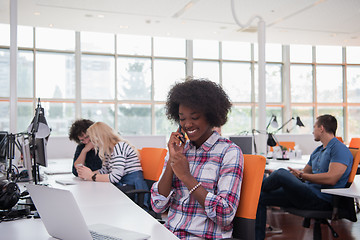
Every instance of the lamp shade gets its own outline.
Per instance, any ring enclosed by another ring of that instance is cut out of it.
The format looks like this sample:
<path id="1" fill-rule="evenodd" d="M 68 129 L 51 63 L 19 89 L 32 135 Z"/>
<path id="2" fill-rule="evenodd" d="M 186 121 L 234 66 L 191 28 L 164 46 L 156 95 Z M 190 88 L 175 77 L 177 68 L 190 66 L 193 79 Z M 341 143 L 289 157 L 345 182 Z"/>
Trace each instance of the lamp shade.
<path id="1" fill-rule="evenodd" d="M 299 116 L 297 116 L 296 121 L 296 125 L 298 125 L 300 127 L 304 127 L 304 125 Z"/>
<path id="2" fill-rule="evenodd" d="M 51 130 L 47 124 L 47 122 L 43 113 L 44 112 L 42 108 L 39 115 L 38 125 L 39 123 L 37 131 L 35 133 L 35 138 L 45 138 L 49 136 L 51 131 Z M 32 133 L 33 129 L 33 126 L 36 116 L 35 116 L 29 126 L 27 130 L 30 133 Z"/>
<path id="3" fill-rule="evenodd" d="M 276 146 L 276 142 L 273 136 L 273 134 L 269 133 L 268 134 L 267 145 L 272 147 Z"/>

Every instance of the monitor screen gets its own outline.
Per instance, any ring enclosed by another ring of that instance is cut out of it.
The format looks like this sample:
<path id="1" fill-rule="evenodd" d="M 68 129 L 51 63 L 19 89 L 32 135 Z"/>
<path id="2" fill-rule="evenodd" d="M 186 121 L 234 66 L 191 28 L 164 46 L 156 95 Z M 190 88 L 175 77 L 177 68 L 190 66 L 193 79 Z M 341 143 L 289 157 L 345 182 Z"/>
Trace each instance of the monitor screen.
<path id="1" fill-rule="evenodd" d="M 46 140 L 43 138 L 36 138 L 35 141 L 35 157 L 36 163 L 42 166 L 47 167 L 48 165 L 47 161 L 47 157 Z"/>
<path id="2" fill-rule="evenodd" d="M 25 138 L 23 137 L 25 136 L 21 136 L 20 139 L 22 149 L 22 153 L 23 157 L 24 166 L 26 169 L 28 173 L 29 182 L 30 181 L 32 181 L 32 162 L 30 150 L 30 146 L 29 139 Z"/>
<path id="3" fill-rule="evenodd" d="M 251 136 L 231 136 L 229 139 L 234 143 L 240 147 L 244 155 L 245 154 L 254 154 L 253 149 L 253 137 Z"/>
<path id="4" fill-rule="evenodd" d="M 7 142 L 7 137 L 8 133 L 4 131 L 0 131 L 0 162 L 6 162 L 6 156 L 7 158 L 6 154 Z"/>

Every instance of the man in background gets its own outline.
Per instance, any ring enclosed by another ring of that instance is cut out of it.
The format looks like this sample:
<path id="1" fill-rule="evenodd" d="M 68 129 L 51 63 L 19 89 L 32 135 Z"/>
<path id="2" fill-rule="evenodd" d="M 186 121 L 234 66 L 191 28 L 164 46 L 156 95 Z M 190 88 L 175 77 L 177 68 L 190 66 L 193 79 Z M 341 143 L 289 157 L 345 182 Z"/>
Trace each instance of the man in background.
<path id="1" fill-rule="evenodd" d="M 87 119 L 79 119 L 74 122 L 71 126 L 69 130 L 69 139 L 75 141 L 78 145 L 75 152 L 74 157 L 72 172 L 75 176 L 79 176 L 76 169 L 77 167 L 83 165 L 89 168 L 93 171 L 100 169 L 102 166 L 102 162 L 98 155 L 95 152 L 94 147 L 89 137 L 86 133 L 87 129 L 95 122 Z"/>
<path id="2" fill-rule="evenodd" d="M 314 140 L 322 142 L 322 145 L 316 148 L 311 155 L 307 165 L 300 171 L 292 168 L 276 170 L 263 180 L 262 188 L 257 211 L 256 222 L 256 240 L 265 239 L 266 214 L 267 206 L 292 207 L 307 210 L 327 210 L 332 209 L 332 195 L 320 192 L 322 188 L 344 188 L 347 182 L 353 163 L 353 158 L 351 153 L 348 148 L 335 137 L 337 126 L 337 121 L 335 117 L 331 115 L 323 115 L 318 117 L 314 125 L 313 130 Z"/>

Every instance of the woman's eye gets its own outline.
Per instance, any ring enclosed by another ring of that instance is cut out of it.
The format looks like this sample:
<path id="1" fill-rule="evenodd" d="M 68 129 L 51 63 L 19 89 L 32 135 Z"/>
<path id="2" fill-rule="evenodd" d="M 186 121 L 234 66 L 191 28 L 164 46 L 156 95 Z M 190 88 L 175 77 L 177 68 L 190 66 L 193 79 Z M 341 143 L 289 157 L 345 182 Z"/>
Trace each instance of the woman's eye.
<path id="1" fill-rule="evenodd" d="M 184 121 L 186 119 L 179 119 L 179 121 Z"/>
<path id="2" fill-rule="evenodd" d="M 193 117 L 192 120 L 198 120 L 200 118 L 198 117 Z"/>

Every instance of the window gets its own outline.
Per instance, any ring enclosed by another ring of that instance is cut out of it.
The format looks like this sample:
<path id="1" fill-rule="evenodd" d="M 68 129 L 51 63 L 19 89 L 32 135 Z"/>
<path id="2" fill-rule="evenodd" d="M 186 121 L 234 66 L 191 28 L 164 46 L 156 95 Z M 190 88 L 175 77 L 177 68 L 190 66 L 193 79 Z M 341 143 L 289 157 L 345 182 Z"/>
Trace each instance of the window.
<path id="1" fill-rule="evenodd" d="M 316 62 L 321 63 L 342 63 L 342 47 L 338 46 L 317 46 L 316 49 Z"/>
<path id="2" fill-rule="evenodd" d="M 110 103 L 94 103 L 84 102 L 81 105 L 82 118 L 90 119 L 95 122 L 100 121 L 104 122 L 110 126 L 114 128 L 115 128 L 115 123 L 114 119 L 115 113 L 115 108 L 114 104 Z"/>
<path id="3" fill-rule="evenodd" d="M 38 52 L 36 56 L 36 98 L 55 98 L 59 99 L 70 98 L 75 98 L 75 75 L 74 54 L 53 53 L 47 52 Z"/>
<path id="4" fill-rule="evenodd" d="M 186 41 L 183 39 L 166 38 L 162 38 L 156 37 L 158 38 L 154 38 L 154 54 L 155 56 L 174 57 L 184 58 L 186 53 Z"/>
<path id="5" fill-rule="evenodd" d="M 114 99 L 115 95 L 115 64 L 114 57 L 112 56 L 86 55 L 82 55 L 82 59 L 81 70 L 82 68 L 81 77 L 81 94 L 83 99 L 105 99 L 107 100 Z"/>
<path id="6" fill-rule="evenodd" d="M 242 106 L 233 106 L 229 115 L 228 116 L 228 121 L 222 128 L 222 133 L 226 133 L 228 135 L 236 135 L 242 133 L 244 133 L 244 131 L 248 131 L 250 133 L 252 128 L 251 125 L 251 108 L 250 106 L 246 107 Z"/>
<path id="7" fill-rule="evenodd" d="M 82 32 L 81 33 L 81 51 L 86 52 L 93 52 L 110 53 L 114 53 L 115 44 L 114 42 L 115 38 L 113 34 L 107 33 Z"/>
<path id="8" fill-rule="evenodd" d="M 133 104 L 123 104 L 118 107 L 119 120 L 119 124 L 118 128 L 121 135 L 151 135 L 151 105 Z"/>
<path id="9" fill-rule="evenodd" d="M 248 63 L 238 63 L 224 62 L 223 65 L 223 82 L 222 80 L 223 87 L 233 102 L 251 102 L 251 65 Z"/>
<path id="10" fill-rule="evenodd" d="M 71 51 L 75 50 L 75 32 L 70 30 L 51 29 L 49 28 L 36 28 L 36 40 L 35 38 L 36 46 L 37 48 L 46 49 L 66 50 L 70 50 Z"/>
<path id="11" fill-rule="evenodd" d="M 219 77 L 219 62 L 215 61 L 194 61 L 193 68 L 193 74 L 194 78 L 205 78 L 214 82 L 218 83 L 220 82 Z"/>
<path id="12" fill-rule="evenodd" d="M 9 97 L 10 91 L 10 51 L 7 49 L 0 49 L 0 86 L 1 84 L 0 93 L 0 97 Z"/>
<path id="13" fill-rule="evenodd" d="M 355 103 L 360 103 L 360 66 L 348 66 L 347 69 L 347 76 L 348 102 Z"/>
<path id="14" fill-rule="evenodd" d="M 151 54 L 151 37 L 145 36 L 141 36 L 123 35 L 119 34 L 118 36 L 117 34 L 117 52 L 118 54 L 137 55 L 146 55 L 150 56 Z"/>
<path id="15" fill-rule="evenodd" d="M 307 63 L 311 63 L 312 61 L 312 46 L 308 45 L 290 45 L 290 62 Z"/>
<path id="16" fill-rule="evenodd" d="M 126 135 L 156 134 L 167 135 L 178 127 L 167 119 L 164 106 L 169 89 L 177 82 L 184 81 L 187 75 L 186 70 L 192 70 L 195 77 L 207 78 L 222 85 L 234 104 L 222 132 L 225 136 L 247 132 L 258 128 L 257 110 L 258 96 L 257 44 L 232 41 L 197 40 L 89 32 L 80 32 L 76 35 L 74 31 L 49 28 L 36 28 L 25 26 L 18 26 L 18 50 L 17 110 L 17 131 L 25 131 L 34 115 L 34 107 L 39 97 L 46 112 L 46 118 L 54 136 L 68 135 L 68 128 L 76 116 L 104 122 Z M 351 137 L 360 136 L 357 123 L 359 118 L 360 100 L 360 47 L 294 45 L 266 44 L 266 80 L 267 122 L 274 113 L 280 125 L 289 119 L 282 119 L 282 116 L 300 117 L 306 127 L 300 128 L 289 123 L 286 128 L 293 133 L 311 134 L 315 118 L 322 114 L 332 114 L 338 118 L 338 135 L 344 136 L 348 142 Z M 8 130 L 10 125 L 10 82 L 9 61 L 10 29 L 8 24 L 0 24 L 0 114 L 0 127 L 4 130 Z M 290 65 L 290 75 L 283 73 L 283 64 Z M 290 49 L 290 58 L 283 54 L 282 49 Z M 290 91 L 290 99 L 282 97 L 285 91 Z M 75 68 L 75 59 L 80 59 L 79 66 Z M 192 51 L 186 49 L 187 45 L 193 45 Z M 290 80 L 289 90 L 286 84 Z M 81 43 L 76 47 L 76 40 Z M 276 131 L 270 126 L 269 131 Z"/>
<path id="17" fill-rule="evenodd" d="M 318 66 L 316 72 L 317 94 L 317 98 L 318 102 L 337 102 L 335 103 L 343 102 L 342 85 L 342 66 Z"/>
<path id="18" fill-rule="evenodd" d="M 34 87 L 33 85 L 34 67 L 33 60 L 34 56 L 32 51 L 18 51 L 18 67 L 17 72 L 18 70 L 17 85 L 17 93 L 18 97 L 23 98 L 32 98 L 33 96 Z"/>
<path id="19" fill-rule="evenodd" d="M 251 59 L 251 44 L 249 43 L 235 42 L 231 42 L 226 41 L 222 42 L 222 57 L 223 59 L 232 60 L 237 60 L 250 61 Z"/>
<path id="20" fill-rule="evenodd" d="M 117 77 L 118 85 L 118 100 L 151 100 L 151 60 L 147 58 L 118 58 L 117 65 L 118 63 L 118 79 Z"/>
<path id="21" fill-rule="evenodd" d="M 193 56 L 194 58 L 213 59 L 219 59 L 219 43 L 218 41 L 208 40 L 193 40 Z"/>
<path id="22" fill-rule="evenodd" d="M 313 101 L 313 75 L 312 66 L 310 65 L 291 65 L 290 69 L 291 91 L 291 101 L 295 103 L 304 102 L 305 102 L 309 103 Z"/>
<path id="23" fill-rule="evenodd" d="M 166 101 L 167 94 L 171 87 L 175 82 L 184 81 L 185 77 L 185 62 L 182 60 L 166 60 L 160 59 L 154 61 L 154 90 L 155 88 L 154 96 L 154 100 L 159 101 Z"/>

